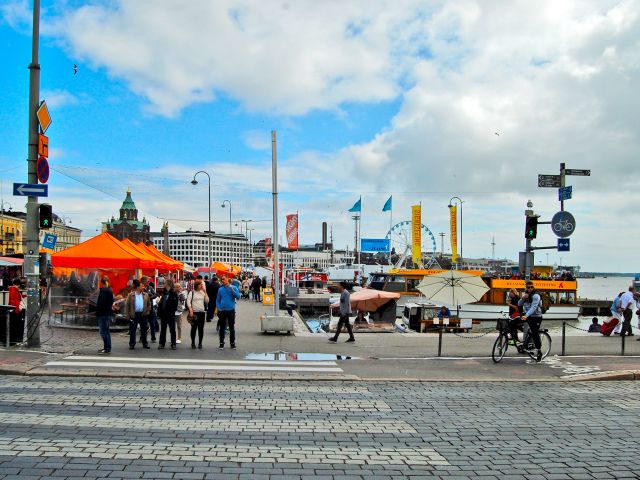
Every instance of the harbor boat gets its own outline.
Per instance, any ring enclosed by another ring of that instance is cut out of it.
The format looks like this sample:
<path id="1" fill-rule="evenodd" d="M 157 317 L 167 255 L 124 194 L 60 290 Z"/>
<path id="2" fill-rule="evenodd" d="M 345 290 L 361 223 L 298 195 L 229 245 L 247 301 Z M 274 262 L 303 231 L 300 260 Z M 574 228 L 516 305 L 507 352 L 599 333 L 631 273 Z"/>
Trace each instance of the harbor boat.
<path id="1" fill-rule="evenodd" d="M 355 263 L 355 258 L 351 256 L 346 256 L 341 259 L 341 262 L 326 267 L 325 271 L 330 282 L 335 283 L 342 281 L 352 284 L 360 284 L 373 273 L 379 273 L 388 271 L 392 266 L 376 264 L 372 265 Z"/>
<path id="2" fill-rule="evenodd" d="M 504 312 L 508 312 L 508 297 L 510 289 L 514 288 L 520 292 L 524 291 L 525 281 L 520 279 L 500 279 L 483 276 L 483 272 L 478 270 L 465 270 L 464 273 L 480 276 L 490 289 L 478 302 L 458 306 L 448 305 L 452 313 L 461 319 L 482 320 L 494 320 L 500 317 Z M 396 292 L 401 294 L 398 304 L 398 316 L 402 316 L 404 312 L 404 307 L 408 302 L 419 303 L 425 299 L 417 289 L 418 284 L 424 276 L 444 271 L 442 270 L 403 269 L 393 270 L 385 274 L 381 273 L 372 275 L 368 286 L 381 290 Z M 580 313 L 580 307 L 577 303 L 577 280 L 533 280 L 533 284 L 538 291 L 546 293 L 549 297 L 551 304 L 549 309 L 544 315 L 545 320 L 577 320 Z"/>
<path id="3" fill-rule="evenodd" d="M 310 293 L 328 293 L 327 285 L 328 279 L 328 275 L 324 272 L 318 271 L 312 268 L 301 267 L 297 267 L 292 269 L 287 270 L 285 274 L 286 284 L 293 287 L 297 287 L 300 291 Z"/>

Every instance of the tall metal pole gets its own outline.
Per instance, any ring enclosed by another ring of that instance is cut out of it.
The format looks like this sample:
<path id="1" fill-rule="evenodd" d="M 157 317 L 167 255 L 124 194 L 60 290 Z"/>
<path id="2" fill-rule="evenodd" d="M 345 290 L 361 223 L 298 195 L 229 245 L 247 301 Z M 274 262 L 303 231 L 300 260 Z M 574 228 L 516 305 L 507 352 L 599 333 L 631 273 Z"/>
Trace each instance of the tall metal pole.
<path id="1" fill-rule="evenodd" d="M 565 187 L 565 163 L 560 163 L 560 182 L 561 187 Z M 561 206 L 561 211 L 564 211 L 564 200 L 560 200 Z"/>
<path id="2" fill-rule="evenodd" d="M 277 155 L 276 132 L 274 129 L 271 133 L 272 143 L 272 186 L 273 208 L 273 232 L 274 274 L 273 285 L 274 283 L 274 315 L 279 316 L 279 304 L 280 290 L 279 285 L 280 281 L 279 276 L 279 251 L 278 226 L 277 173 Z"/>
<path id="3" fill-rule="evenodd" d="M 210 277 L 211 275 L 212 253 L 212 246 L 211 233 L 212 235 L 211 224 L 212 220 L 211 213 L 211 178 L 209 174 L 205 171 L 200 170 L 196 172 L 191 183 L 196 186 L 199 183 L 196 179 L 197 175 L 201 173 L 205 174 L 208 178 L 208 242 L 208 271 Z"/>
<path id="4" fill-rule="evenodd" d="M 225 207 L 225 203 L 228 203 L 229 205 L 229 233 L 231 236 L 232 232 L 232 215 L 231 204 L 230 200 L 225 200 L 222 202 L 222 206 L 223 208 Z"/>
<path id="5" fill-rule="evenodd" d="M 26 212 L 26 235 L 24 243 L 26 251 L 24 257 L 24 270 L 27 280 L 27 307 L 26 311 L 27 325 L 27 346 L 32 347 L 40 347 L 40 334 L 37 316 L 38 304 L 38 278 L 39 274 L 36 270 L 36 263 L 39 257 L 39 248 L 38 199 L 34 196 L 28 196 Z M 28 165 L 28 184 L 38 184 L 36 168 L 38 143 L 39 126 L 36 113 L 40 103 L 39 97 L 40 83 L 39 44 L 39 34 L 40 0 L 34 0 L 32 44 L 32 60 L 29 66 L 30 74 L 29 106 Z"/>

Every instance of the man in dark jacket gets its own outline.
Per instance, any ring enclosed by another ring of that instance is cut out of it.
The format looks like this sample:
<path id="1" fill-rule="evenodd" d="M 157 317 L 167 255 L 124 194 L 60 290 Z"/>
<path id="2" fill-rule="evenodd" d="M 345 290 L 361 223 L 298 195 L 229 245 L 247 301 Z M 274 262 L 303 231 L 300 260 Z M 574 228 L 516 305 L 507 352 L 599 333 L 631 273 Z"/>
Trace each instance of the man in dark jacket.
<path id="1" fill-rule="evenodd" d="M 258 302 L 262 301 L 261 300 L 260 295 L 260 291 L 262 283 L 260 277 L 256 275 L 253 279 L 252 284 L 251 282 L 251 287 L 253 291 L 254 300 Z"/>
<path id="2" fill-rule="evenodd" d="M 151 339 L 152 344 L 156 342 L 156 334 L 159 330 L 159 325 L 157 317 L 157 313 L 156 308 L 154 304 L 154 300 L 158 297 L 154 283 L 150 281 L 149 277 L 144 276 L 139 280 L 144 287 L 144 292 L 148 295 L 151 302 L 151 309 L 147 319 L 149 327 Z"/>
<path id="3" fill-rule="evenodd" d="M 175 313 L 178 307 L 178 296 L 172 280 L 166 279 L 165 282 L 165 292 L 161 298 L 158 307 L 158 314 L 161 324 L 158 349 L 165 349 L 167 325 L 169 327 L 171 340 L 171 349 L 176 350 L 176 332 Z"/>
<path id="4" fill-rule="evenodd" d="M 217 298 L 217 294 L 220 287 L 217 276 L 213 276 L 210 282 L 206 282 L 206 290 L 209 301 L 207 310 L 206 321 L 211 322 L 214 315 L 216 309 L 216 305 L 215 300 Z"/>
<path id="5" fill-rule="evenodd" d="M 103 348 L 98 353 L 105 354 L 111 354 L 111 338 L 109 328 L 114 315 L 113 308 L 114 298 L 112 289 L 110 287 L 108 278 L 106 276 L 101 279 L 100 285 L 101 286 L 97 300 L 96 307 L 96 314 L 98 322 L 100 334 L 103 340 Z"/>

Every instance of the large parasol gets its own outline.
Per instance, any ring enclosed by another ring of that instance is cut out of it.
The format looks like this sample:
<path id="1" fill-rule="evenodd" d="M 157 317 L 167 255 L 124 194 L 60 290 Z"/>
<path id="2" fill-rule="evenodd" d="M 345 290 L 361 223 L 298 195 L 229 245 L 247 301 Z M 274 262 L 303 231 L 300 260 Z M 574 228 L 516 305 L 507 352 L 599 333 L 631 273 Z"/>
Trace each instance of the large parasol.
<path id="1" fill-rule="evenodd" d="M 425 276 L 416 288 L 430 300 L 445 303 L 452 306 L 456 306 L 475 302 L 479 300 L 489 289 L 481 277 L 453 270 Z"/>

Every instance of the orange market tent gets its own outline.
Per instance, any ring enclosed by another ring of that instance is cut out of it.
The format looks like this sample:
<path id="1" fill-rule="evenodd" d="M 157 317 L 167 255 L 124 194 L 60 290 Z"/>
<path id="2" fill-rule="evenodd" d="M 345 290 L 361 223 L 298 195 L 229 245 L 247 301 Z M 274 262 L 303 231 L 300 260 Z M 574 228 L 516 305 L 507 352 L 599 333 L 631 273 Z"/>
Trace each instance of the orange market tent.
<path id="1" fill-rule="evenodd" d="M 199 273 L 207 273 L 210 271 L 216 275 L 225 276 L 229 276 L 233 277 L 237 275 L 242 272 L 242 267 L 222 262 L 216 262 L 218 261 L 212 263 L 210 267 L 199 267 L 196 271 Z"/>
<path id="2" fill-rule="evenodd" d="M 173 259 L 163 254 L 159 251 L 152 245 L 147 245 L 142 242 L 135 245 L 145 251 L 150 255 L 165 265 L 164 269 L 171 270 L 175 270 L 179 269 L 181 270 L 184 266 L 184 264 Z"/>
<path id="3" fill-rule="evenodd" d="M 146 256 L 105 232 L 99 235 L 79 244 L 53 254 L 51 258 L 52 267 L 107 269 L 128 269 L 132 270 L 139 269 L 155 268 L 158 262 L 150 256 Z"/>
<path id="4" fill-rule="evenodd" d="M 159 259 L 153 255 L 144 248 L 143 244 L 135 244 L 128 239 L 124 238 L 121 242 L 125 245 L 132 250 L 136 251 L 139 255 L 155 263 L 152 268 L 155 270 L 168 270 L 168 266 L 166 262 Z M 149 273 L 152 275 L 154 273 Z"/>

